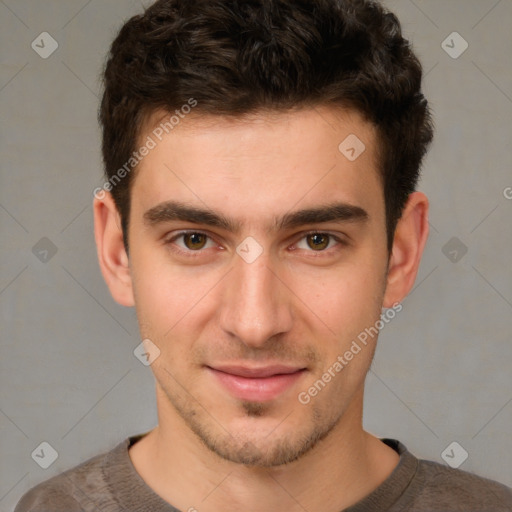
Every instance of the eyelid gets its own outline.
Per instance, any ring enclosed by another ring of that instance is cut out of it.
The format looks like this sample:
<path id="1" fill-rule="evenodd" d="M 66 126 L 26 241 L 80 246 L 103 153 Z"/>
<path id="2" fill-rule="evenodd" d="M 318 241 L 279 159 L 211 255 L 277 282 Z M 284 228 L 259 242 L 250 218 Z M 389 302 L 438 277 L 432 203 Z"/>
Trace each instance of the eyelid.
<path id="1" fill-rule="evenodd" d="M 172 236 L 168 236 L 171 234 L 167 234 L 165 237 L 166 240 L 173 240 L 178 237 L 183 235 L 190 234 L 202 234 L 209 237 L 209 238 L 213 238 L 210 234 L 205 231 L 198 229 L 183 229 L 185 230 L 180 230 L 176 232 L 172 232 Z"/>

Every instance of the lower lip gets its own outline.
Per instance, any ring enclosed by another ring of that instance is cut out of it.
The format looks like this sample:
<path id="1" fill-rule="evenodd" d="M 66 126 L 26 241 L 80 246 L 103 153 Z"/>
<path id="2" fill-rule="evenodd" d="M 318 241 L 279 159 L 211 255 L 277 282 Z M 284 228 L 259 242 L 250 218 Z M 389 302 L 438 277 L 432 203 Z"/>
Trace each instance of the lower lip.
<path id="1" fill-rule="evenodd" d="M 288 374 L 280 374 L 262 378 L 250 378 L 229 374 L 210 368 L 209 369 L 212 373 L 229 392 L 238 399 L 250 401 L 267 401 L 272 400 L 291 387 L 302 375 L 305 370 L 300 370 L 296 372 Z"/>

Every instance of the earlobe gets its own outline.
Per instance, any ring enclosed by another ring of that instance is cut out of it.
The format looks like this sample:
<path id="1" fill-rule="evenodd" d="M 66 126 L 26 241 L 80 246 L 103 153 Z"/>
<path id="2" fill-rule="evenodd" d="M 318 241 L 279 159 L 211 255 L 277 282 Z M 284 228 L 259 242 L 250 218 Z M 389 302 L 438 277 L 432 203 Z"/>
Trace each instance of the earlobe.
<path id="1" fill-rule="evenodd" d="M 119 304 L 126 306 L 134 306 L 134 301 L 132 283 L 128 258 L 123 241 L 123 236 L 119 214 L 111 194 L 105 193 L 101 199 L 95 196 L 93 205 L 95 238 L 99 263 L 103 276 L 108 286 L 112 296 Z"/>
<path id="2" fill-rule="evenodd" d="M 428 218 L 428 211 L 429 205 L 427 197 L 422 192 L 413 192 L 409 197 L 403 213 L 396 227 L 391 256 L 388 269 L 387 284 L 384 298 L 383 307 L 390 308 L 397 302 L 401 302 L 407 295 L 412 288 L 417 275 L 421 258 L 428 236 L 429 229 Z"/>

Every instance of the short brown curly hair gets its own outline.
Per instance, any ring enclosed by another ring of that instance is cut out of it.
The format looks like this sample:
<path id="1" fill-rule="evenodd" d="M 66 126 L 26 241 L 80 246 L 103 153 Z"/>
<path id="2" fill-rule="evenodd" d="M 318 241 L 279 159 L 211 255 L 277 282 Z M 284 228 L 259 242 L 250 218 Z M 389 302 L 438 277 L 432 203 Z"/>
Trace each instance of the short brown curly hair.
<path id="1" fill-rule="evenodd" d="M 422 69 L 407 40 L 402 37 L 400 24 L 395 15 L 387 11 L 378 2 L 367 0 L 158 0 L 141 14 L 133 17 L 124 24 L 112 44 L 104 72 L 104 91 L 99 114 L 103 132 L 102 149 L 107 181 L 127 162 L 135 149 L 142 125 L 149 115 L 159 108 L 171 112 L 193 99 L 198 102 L 194 112 L 218 115 L 237 116 L 269 109 L 279 112 L 307 106 L 334 105 L 355 109 L 377 128 L 380 169 L 384 191 L 388 248 L 391 252 L 395 229 L 409 194 L 415 190 L 419 176 L 421 162 L 433 137 L 433 126 L 427 102 L 421 91 Z M 130 210 L 130 185 L 133 181 L 133 173 L 128 173 L 111 191 L 121 217 L 125 245 L 128 250 L 127 230 Z"/>

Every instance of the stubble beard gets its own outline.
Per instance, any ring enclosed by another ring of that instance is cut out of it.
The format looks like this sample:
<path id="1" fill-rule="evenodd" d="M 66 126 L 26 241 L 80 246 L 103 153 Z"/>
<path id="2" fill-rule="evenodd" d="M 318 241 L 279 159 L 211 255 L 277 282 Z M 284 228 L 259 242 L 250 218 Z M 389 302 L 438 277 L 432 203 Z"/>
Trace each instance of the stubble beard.
<path id="1" fill-rule="evenodd" d="M 224 427 L 195 400 L 188 401 L 181 396 L 177 396 L 162 387 L 171 406 L 178 414 L 186 425 L 196 436 L 206 448 L 222 459 L 246 466 L 269 468 L 288 464 L 299 459 L 310 451 L 321 441 L 326 438 L 339 423 L 345 411 L 339 411 L 335 417 L 314 404 L 310 404 L 306 407 L 311 407 L 311 414 L 306 420 L 307 427 L 299 427 L 300 433 L 297 428 L 290 430 L 276 428 L 267 435 L 254 435 L 234 432 L 230 432 Z M 263 419 L 268 413 L 271 405 L 259 402 L 241 401 L 241 407 L 248 418 Z M 286 422 L 288 415 L 284 413 L 282 423 Z"/>

